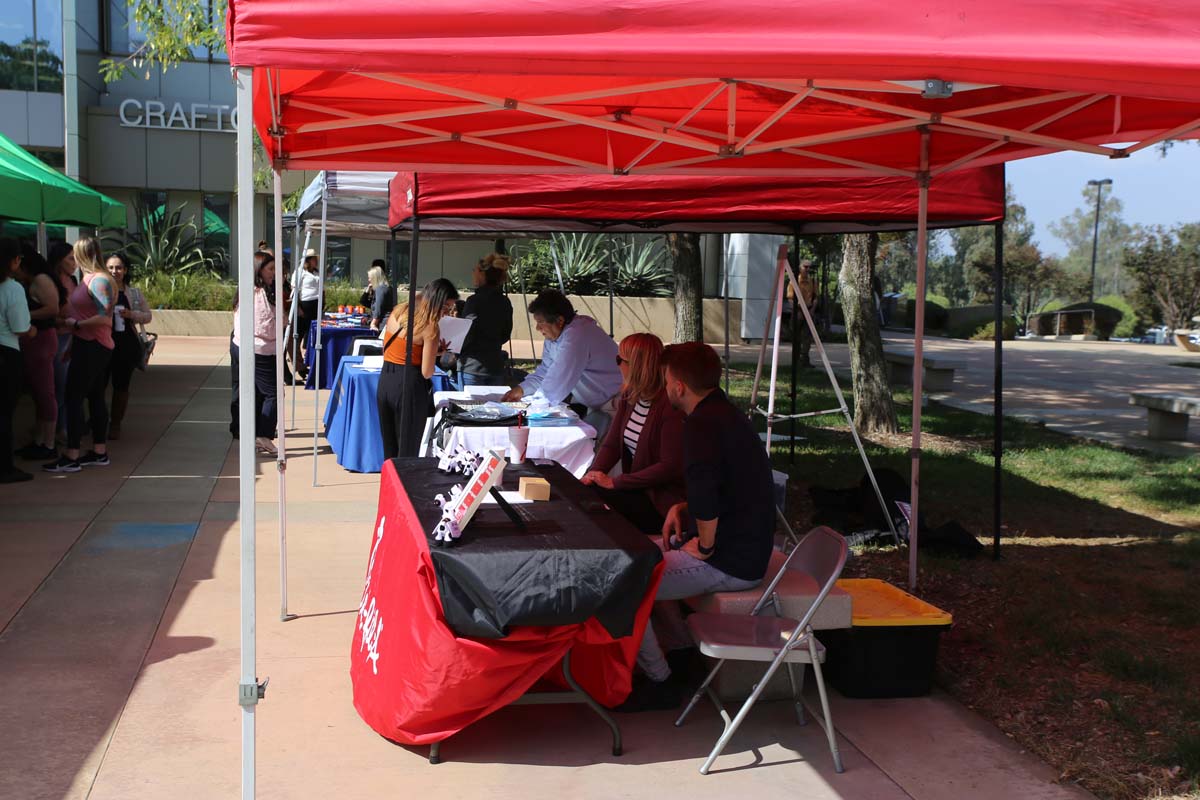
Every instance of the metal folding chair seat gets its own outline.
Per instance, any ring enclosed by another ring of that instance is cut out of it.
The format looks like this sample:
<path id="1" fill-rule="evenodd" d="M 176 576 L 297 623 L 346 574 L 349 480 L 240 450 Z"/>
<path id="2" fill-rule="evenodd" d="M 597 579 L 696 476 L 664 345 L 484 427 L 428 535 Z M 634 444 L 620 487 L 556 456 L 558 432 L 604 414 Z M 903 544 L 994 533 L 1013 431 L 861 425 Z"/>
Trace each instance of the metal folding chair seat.
<path id="1" fill-rule="evenodd" d="M 812 664 L 823 713 L 823 725 L 836 771 L 843 772 L 821 667 L 825 659 L 825 650 L 814 634 L 811 621 L 841 573 L 847 557 L 847 546 L 843 537 L 829 528 L 819 527 L 809 532 L 791 552 L 783 566 L 765 589 L 750 614 L 726 614 L 696 613 L 687 618 L 688 629 L 702 653 L 718 660 L 675 723 L 679 727 L 703 695 L 707 694 L 724 722 L 724 729 L 713 750 L 700 768 L 701 774 L 706 774 L 733 736 L 771 679 L 781 667 L 788 671 L 798 723 L 806 724 L 802 700 L 804 669 L 796 676 L 795 664 Z M 731 718 L 711 686 L 722 666 L 730 661 L 769 662 L 765 672 L 735 716 Z M 770 602 L 778 615 L 779 602 L 774 590 L 788 569 L 804 570 L 822 587 L 801 619 L 760 615 Z"/>

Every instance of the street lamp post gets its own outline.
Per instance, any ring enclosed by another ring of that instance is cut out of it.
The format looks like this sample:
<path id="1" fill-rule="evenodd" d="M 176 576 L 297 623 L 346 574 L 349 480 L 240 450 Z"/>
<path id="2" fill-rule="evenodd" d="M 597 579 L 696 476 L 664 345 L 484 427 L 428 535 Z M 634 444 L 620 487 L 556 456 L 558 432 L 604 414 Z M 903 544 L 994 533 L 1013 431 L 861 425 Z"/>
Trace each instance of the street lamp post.
<path id="1" fill-rule="evenodd" d="M 1087 185 L 1097 187 L 1096 207 L 1095 211 L 1093 235 L 1093 246 L 1091 262 L 1091 278 L 1089 286 L 1089 302 L 1094 302 L 1095 281 L 1098 241 L 1098 226 L 1100 214 L 1101 200 L 1102 191 L 1104 186 L 1112 184 L 1112 179 L 1107 178 L 1098 180 L 1089 180 Z"/>

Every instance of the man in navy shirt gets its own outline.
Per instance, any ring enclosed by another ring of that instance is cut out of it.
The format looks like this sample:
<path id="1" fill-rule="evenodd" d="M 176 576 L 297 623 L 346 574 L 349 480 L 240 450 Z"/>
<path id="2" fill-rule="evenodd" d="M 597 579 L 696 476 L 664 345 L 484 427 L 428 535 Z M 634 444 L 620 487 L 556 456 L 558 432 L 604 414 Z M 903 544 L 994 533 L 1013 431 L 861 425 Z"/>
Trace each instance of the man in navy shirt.
<path id="1" fill-rule="evenodd" d="M 694 342 L 665 347 L 661 360 L 669 402 L 685 414 L 683 441 L 687 501 L 670 508 L 663 529 L 664 569 L 656 601 L 670 601 L 722 591 L 740 591 L 758 586 L 765 574 L 773 546 L 775 523 L 775 501 L 771 465 L 764 446 L 747 417 L 732 404 L 720 389 L 721 363 L 714 349 L 702 343 Z M 638 681 L 623 710 L 645 710 L 677 707 L 681 699 L 681 688 L 669 680 L 671 672 L 651 622 L 647 627 L 637 660 L 647 680 Z"/>

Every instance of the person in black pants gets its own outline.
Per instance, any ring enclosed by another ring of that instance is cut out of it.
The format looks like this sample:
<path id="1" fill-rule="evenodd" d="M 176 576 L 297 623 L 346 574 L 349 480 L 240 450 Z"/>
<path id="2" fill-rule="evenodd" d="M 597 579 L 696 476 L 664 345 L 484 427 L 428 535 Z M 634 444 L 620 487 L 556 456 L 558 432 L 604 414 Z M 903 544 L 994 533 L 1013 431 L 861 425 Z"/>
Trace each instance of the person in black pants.
<path id="1" fill-rule="evenodd" d="M 83 279 L 70 294 L 64 326 L 72 335 L 66 384 L 67 428 L 67 446 L 65 454 L 56 461 L 42 466 L 45 471 L 55 473 L 76 473 L 83 467 L 106 466 L 111 462 L 107 451 L 107 434 L 109 415 L 105 397 L 114 343 L 112 315 L 116 302 L 116 284 L 103 262 L 99 241 L 92 237 L 85 237 L 74 244 L 74 259 L 83 274 Z M 88 404 L 93 450 L 80 456 L 81 441 L 84 431 L 84 402 Z"/>
<path id="2" fill-rule="evenodd" d="M 461 313 L 464 318 L 472 319 L 473 323 L 465 338 L 458 359 L 458 388 L 462 390 L 469 385 L 508 385 L 507 367 L 508 359 L 503 346 L 510 340 L 513 324 L 513 306 L 502 290 L 507 279 L 509 260 L 505 255 L 491 254 L 479 262 L 474 271 L 475 292 L 466 302 Z"/>
<path id="3" fill-rule="evenodd" d="M 251 350 L 254 360 L 255 414 L 256 450 L 267 455 L 276 455 L 277 451 L 273 443 L 277 430 L 276 334 L 275 283 L 275 261 L 271 253 L 261 252 L 255 253 L 254 304 Z M 236 439 L 239 434 L 239 368 L 242 346 L 235 321 L 234 334 L 231 338 L 230 350 L 232 369 L 231 432 Z M 286 306 L 282 313 L 287 314 Z"/>
<path id="4" fill-rule="evenodd" d="M 113 335 L 114 347 L 110 370 L 112 389 L 110 426 L 108 436 L 109 440 L 118 440 L 121 435 L 121 428 L 128 404 L 130 387 L 134 371 L 142 366 L 143 351 L 136 325 L 152 322 L 152 314 L 140 290 L 128 284 L 130 273 L 129 262 L 123 254 L 116 253 L 108 257 L 106 264 L 116 283 L 118 295 L 113 317 Z"/>
<path id="5" fill-rule="evenodd" d="M 445 349 L 438 323 L 441 317 L 453 314 L 458 298 L 457 290 L 447 279 L 440 278 L 427 285 L 418 296 L 412 313 L 413 337 L 410 360 L 406 338 L 409 325 L 410 303 L 401 304 L 388 316 L 385 331 L 384 364 L 377 393 L 377 403 L 385 459 L 417 456 L 426 419 L 433 414 L 431 379 L 434 373 L 437 358 Z"/>
<path id="6" fill-rule="evenodd" d="M 29 334 L 31 323 L 25 292 L 21 285 L 11 278 L 13 273 L 20 265 L 22 258 L 20 247 L 15 239 L 0 239 L 0 483 L 13 483 L 31 480 L 33 476 L 13 466 L 13 417 L 23 370 L 23 361 L 19 345 L 20 338 Z"/>

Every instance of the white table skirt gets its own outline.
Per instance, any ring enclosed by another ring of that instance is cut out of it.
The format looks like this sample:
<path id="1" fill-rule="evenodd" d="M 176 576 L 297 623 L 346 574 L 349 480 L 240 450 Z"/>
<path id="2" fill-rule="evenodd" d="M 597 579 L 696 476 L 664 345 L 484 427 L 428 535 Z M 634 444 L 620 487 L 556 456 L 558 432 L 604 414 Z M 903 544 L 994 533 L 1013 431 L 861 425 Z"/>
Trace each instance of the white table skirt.
<path id="1" fill-rule="evenodd" d="M 558 427 L 531 427 L 526 459 L 547 459 L 555 461 L 579 478 L 585 474 L 593 459 L 597 432 L 592 426 L 578 419 L 573 425 Z M 460 446 L 476 452 L 492 449 L 507 451 L 509 444 L 508 427 L 468 426 L 452 427 L 447 441 L 450 451 Z M 421 455 L 431 455 L 429 444 L 432 429 L 436 426 L 437 418 L 451 400 L 465 400 L 474 397 L 505 393 L 509 387 L 489 386 L 470 386 L 467 392 L 437 392 L 434 396 L 436 415 L 427 424 Z"/>

